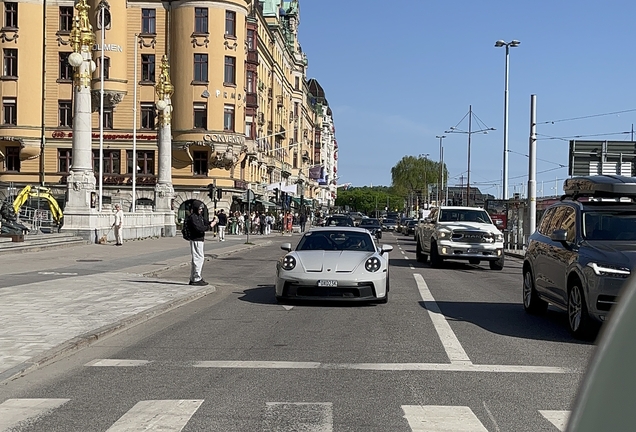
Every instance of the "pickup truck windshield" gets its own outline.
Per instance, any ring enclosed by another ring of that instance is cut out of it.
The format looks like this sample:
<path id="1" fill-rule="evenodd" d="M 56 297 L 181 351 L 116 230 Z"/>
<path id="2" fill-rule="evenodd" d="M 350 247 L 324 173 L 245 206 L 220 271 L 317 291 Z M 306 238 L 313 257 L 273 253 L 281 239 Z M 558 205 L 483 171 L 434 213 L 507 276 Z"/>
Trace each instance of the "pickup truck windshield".
<path id="1" fill-rule="evenodd" d="M 492 221 L 489 216 L 485 210 L 457 209 L 443 209 L 440 211 L 439 222 L 472 222 L 492 224 Z"/>

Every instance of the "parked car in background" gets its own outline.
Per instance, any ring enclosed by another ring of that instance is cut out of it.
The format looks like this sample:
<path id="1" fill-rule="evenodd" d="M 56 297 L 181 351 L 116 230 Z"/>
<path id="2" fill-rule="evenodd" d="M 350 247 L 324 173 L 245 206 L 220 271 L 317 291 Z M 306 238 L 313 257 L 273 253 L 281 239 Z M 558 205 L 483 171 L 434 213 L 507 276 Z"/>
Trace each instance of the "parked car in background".
<path id="1" fill-rule="evenodd" d="M 416 226 L 417 226 L 418 222 L 417 220 L 411 219 L 407 221 L 406 221 L 405 225 L 401 227 L 401 233 L 408 236 L 410 235 L 414 235 Z"/>
<path id="2" fill-rule="evenodd" d="M 636 179 L 622 176 L 587 176 L 568 179 L 564 183 L 565 196 L 546 210 L 535 232 L 530 237 L 523 265 L 523 302 L 526 312 L 536 314 L 545 312 L 549 303 L 567 312 L 569 329 L 575 337 L 587 338 L 593 335 L 599 323 L 606 320 L 612 307 L 617 304 L 619 294 L 636 265 Z"/>
<path id="3" fill-rule="evenodd" d="M 372 235 L 378 239 L 382 239 L 382 225 L 379 219 L 373 218 L 365 218 L 360 221 L 358 228 L 363 228 L 370 232 Z"/>
<path id="4" fill-rule="evenodd" d="M 357 226 L 363 218 L 366 218 L 367 216 L 360 212 L 349 212 L 348 214 L 352 219 L 355 225 Z"/>

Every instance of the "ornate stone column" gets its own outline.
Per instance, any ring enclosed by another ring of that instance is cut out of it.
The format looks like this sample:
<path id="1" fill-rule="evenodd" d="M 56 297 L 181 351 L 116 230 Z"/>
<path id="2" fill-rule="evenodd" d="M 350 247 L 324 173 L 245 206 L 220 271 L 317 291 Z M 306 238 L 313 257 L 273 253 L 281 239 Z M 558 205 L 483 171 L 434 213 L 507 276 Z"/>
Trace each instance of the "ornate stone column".
<path id="1" fill-rule="evenodd" d="M 157 183 L 155 187 L 155 211 L 160 212 L 167 212 L 166 221 L 164 231 L 164 236 L 174 236 L 176 233 L 176 227 L 174 223 L 174 213 L 172 209 L 172 199 L 174 196 L 171 173 L 172 167 L 172 151 L 171 118 L 172 108 L 171 97 L 174 92 L 174 88 L 170 80 L 170 68 L 167 55 L 162 56 L 160 77 L 156 87 L 156 92 L 158 99 L 156 105 L 158 112 L 158 131 L 157 135 L 158 155 L 158 174 Z"/>
<path id="2" fill-rule="evenodd" d="M 88 15 L 89 7 L 86 0 L 78 0 L 74 6 L 77 11 L 69 38 L 73 51 L 68 60 L 70 65 L 74 68 L 73 84 L 74 98 L 74 107 L 72 149 L 72 163 L 70 174 L 67 179 L 68 189 L 68 200 L 64 212 L 88 212 L 91 208 L 91 194 L 95 189 L 96 181 L 93 170 L 92 157 L 91 94 L 91 75 L 97 66 L 91 59 L 91 49 L 95 43 L 95 39 Z"/>

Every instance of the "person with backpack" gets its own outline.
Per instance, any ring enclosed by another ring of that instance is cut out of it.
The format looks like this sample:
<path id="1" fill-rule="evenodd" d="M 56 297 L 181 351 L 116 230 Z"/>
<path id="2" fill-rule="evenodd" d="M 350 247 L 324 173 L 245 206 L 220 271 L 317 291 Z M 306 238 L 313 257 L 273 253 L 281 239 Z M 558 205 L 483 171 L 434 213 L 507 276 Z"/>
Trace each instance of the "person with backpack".
<path id="1" fill-rule="evenodd" d="M 220 242 L 226 241 L 225 240 L 225 231 L 227 224 L 227 216 L 224 211 L 223 209 L 220 209 L 217 215 L 218 223 L 218 237 Z"/>
<path id="2" fill-rule="evenodd" d="M 191 206 L 191 213 L 184 222 L 182 233 L 184 238 L 190 242 L 192 259 L 191 264 L 191 273 L 189 285 L 204 286 L 209 285 L 202 277 L 202 269 L 204 261 L 204 248 L 205 232 L 211 230 L 216 223 L 207 221 L 203 215 L 204 203 L 198 200 L 194 200 Z"/>

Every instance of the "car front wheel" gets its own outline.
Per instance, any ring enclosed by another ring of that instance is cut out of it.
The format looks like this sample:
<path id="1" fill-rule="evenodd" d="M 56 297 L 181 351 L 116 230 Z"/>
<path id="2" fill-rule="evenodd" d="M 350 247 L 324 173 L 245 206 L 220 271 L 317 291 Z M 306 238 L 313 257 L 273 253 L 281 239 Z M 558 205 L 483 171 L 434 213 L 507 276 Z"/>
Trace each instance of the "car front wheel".
<path id="1" fill-rule="evenodd" d="M 492 270 L 496 270 L 498 271 L 503 270 L 504 266 L 504 256 L 503 254 L 500 258 L 495 261 L 490 261 L 489 263 L 491 271 Z"/>
<path id="2" fill-rule="evenodd" d="M 580 281 L 576 281 L 571 287 L 568 294 L 568 306 L 567 310 L 568 314 L 568 322 L 570 331 L 577 339 L 586 339 L 590 337 L 592 324 L 590 316 L 589 316 L 583 292 Z"/>
<path id="3" fill-rule="evenodd" d="M 541 299 L 536 291 L 534 284 L 534 279 L 531 271 L 528 269 L 524 271 L 523 280 L 523 305 L 526 312 L 533 314 L 542 314 L 547 310 L 548 304 L 547 302 Z"/>
<path id="4" fill-rule="evenodd" d="M 431 241 L 430 256 L 431 261 L 431 265 L 436 268 L 437 268 L 441 267 L 443 263 L 443 259 L 440 256 L 438 250 L 437 245 L 435 241 Z"/>
<path id="5" fill-rule="evenodd" d="M 416 257 L 417 261 L 424 263 L 427 261 L 428 257 L 427 255 L 423 253 L 422 249 L 418 240 L 415 241 L 417 241 L 416 246 Z"/>

